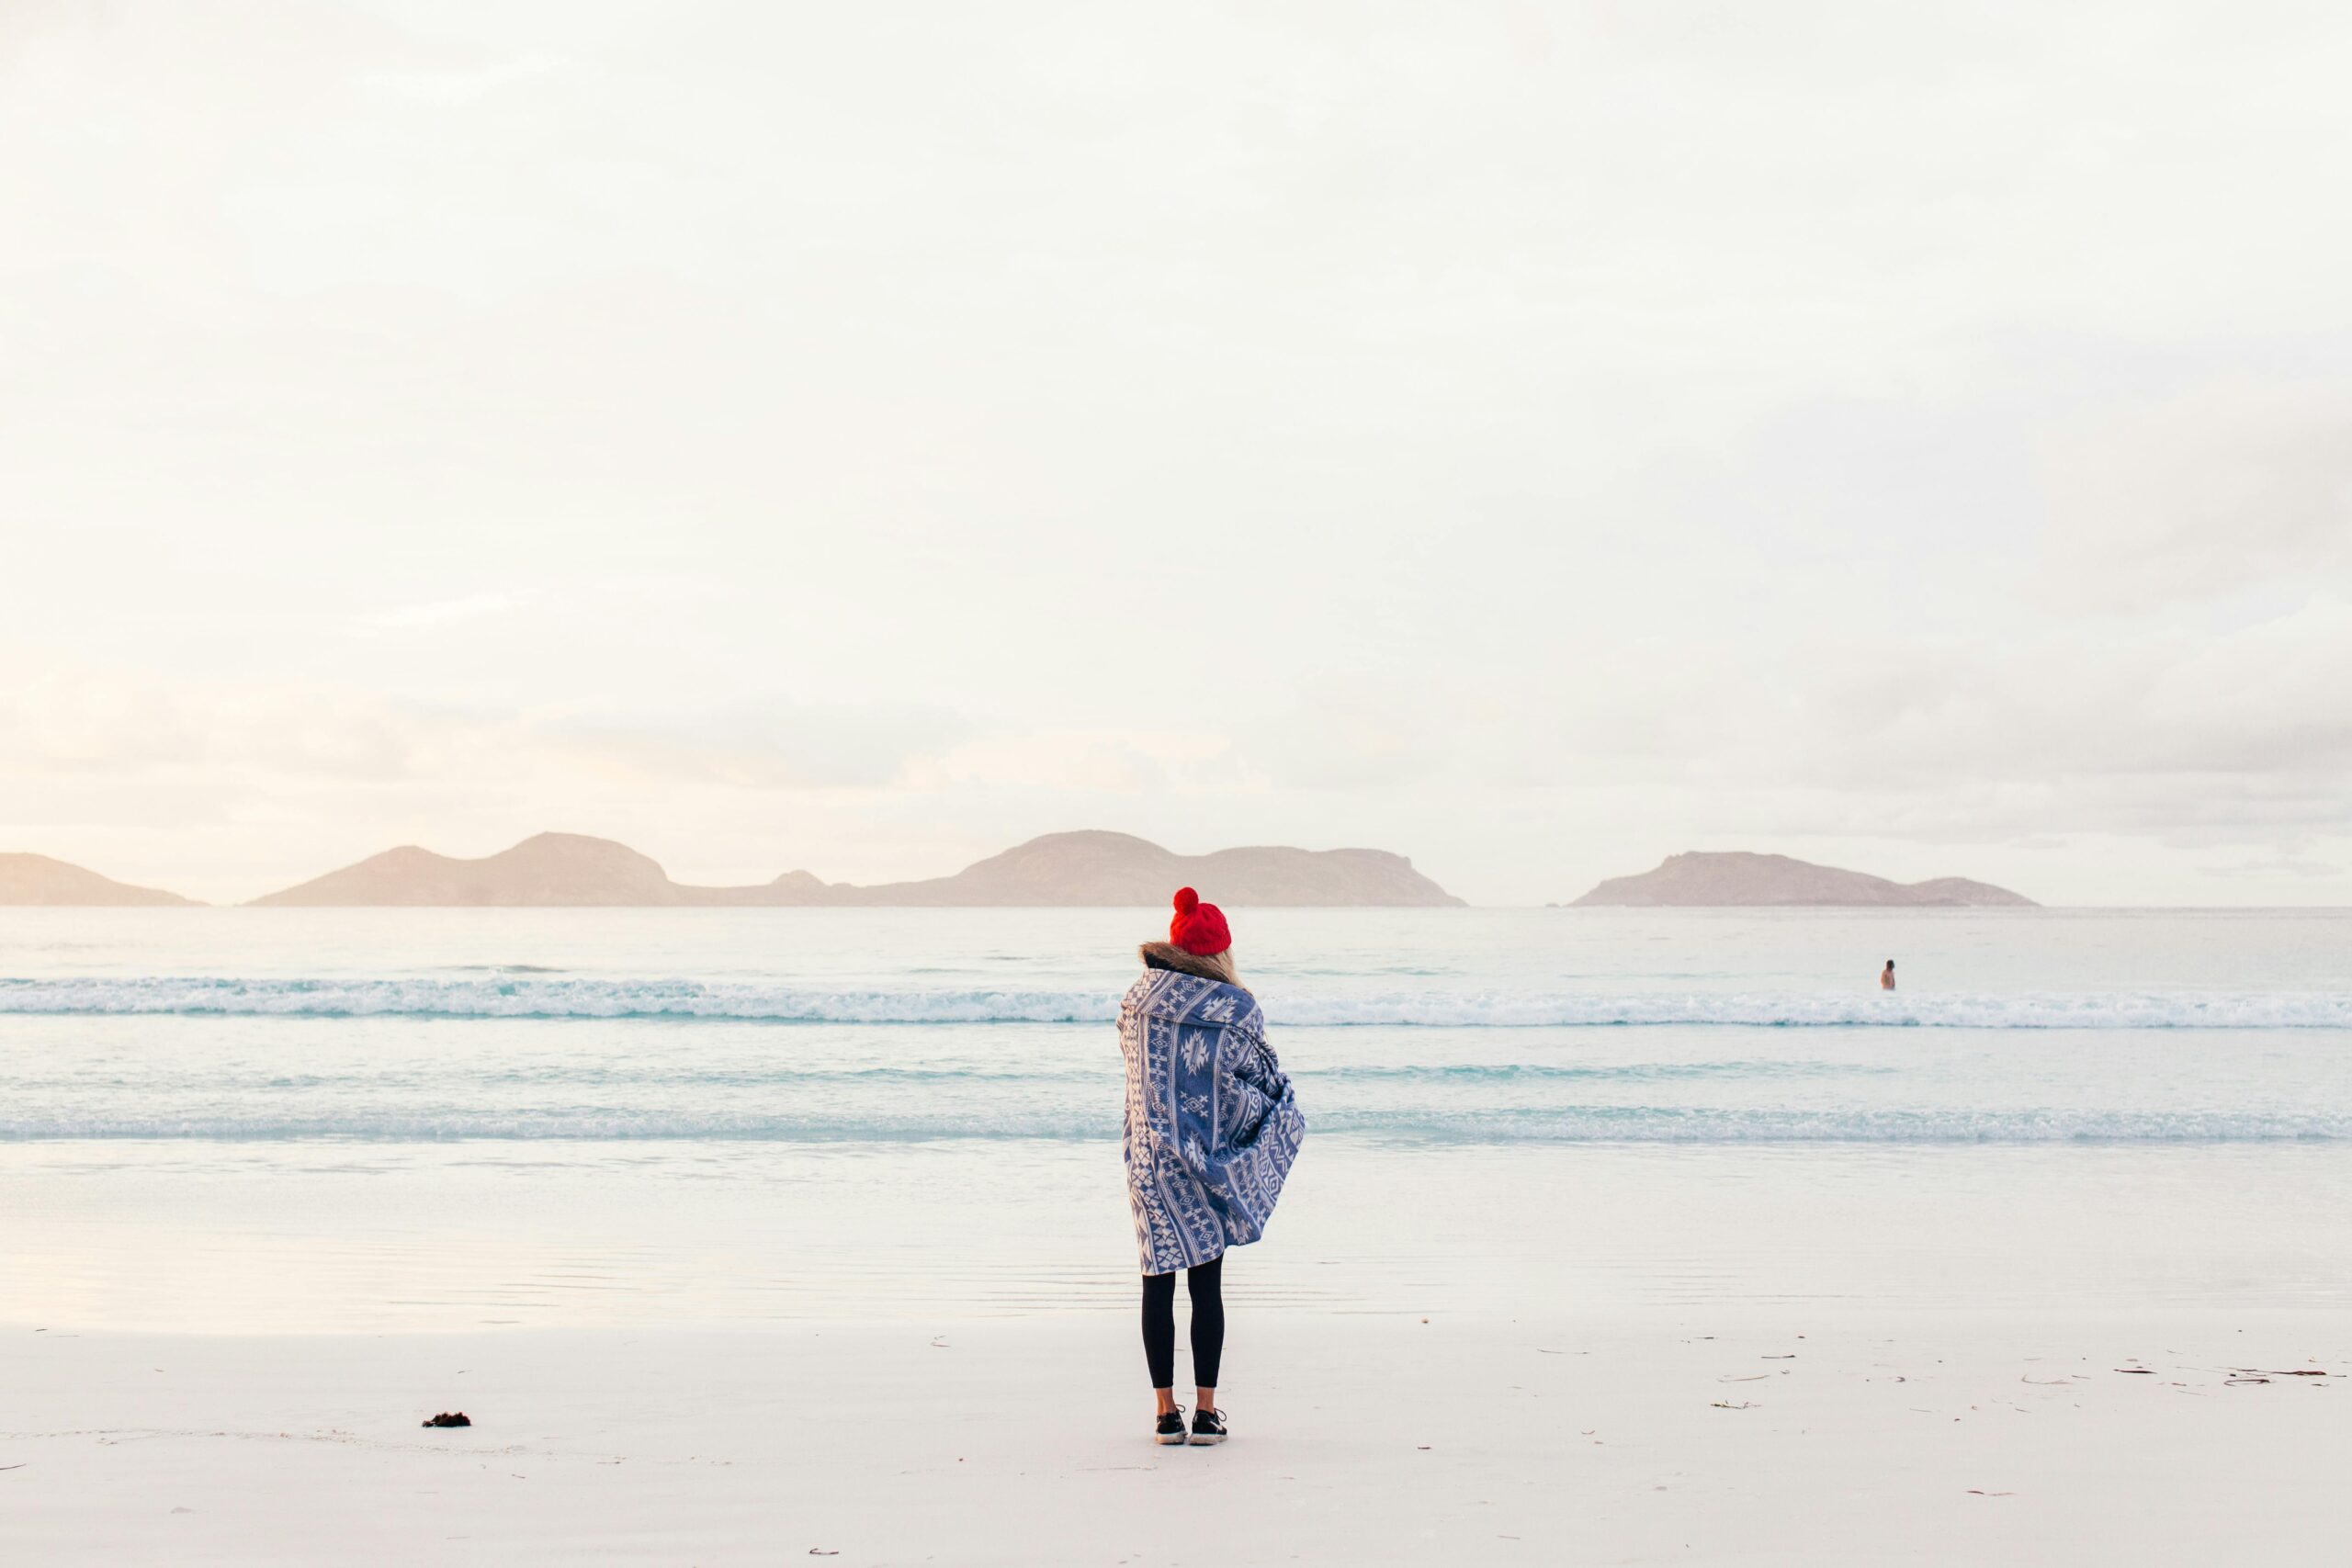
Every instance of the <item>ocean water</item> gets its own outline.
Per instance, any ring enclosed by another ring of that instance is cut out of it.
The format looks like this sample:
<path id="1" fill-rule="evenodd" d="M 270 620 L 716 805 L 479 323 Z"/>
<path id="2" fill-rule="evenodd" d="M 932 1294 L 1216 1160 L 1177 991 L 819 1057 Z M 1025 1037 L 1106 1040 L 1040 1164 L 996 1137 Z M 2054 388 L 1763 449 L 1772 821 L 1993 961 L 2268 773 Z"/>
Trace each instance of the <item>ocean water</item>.
<path id="1" fill-rule="evenodd" d="M 16 1265 L 0 1316 L 128 1325 L 330 1327 L 1080 1309 L 1125 1303 L 1133 1265 L 1116 1163 L 1120 1070 L 1111 1022 L 1150 910 L 0 910 L 0 1252 Z M 2101 1299 L 2352 1302 L 2352 911 L 1999 911 L 1237 910 L 1238 953 L 1309 1117 L 1310 1148 L 1272 1236 L 1243 1271 L 1268 1303 L 1370 1311 L 1734 1300 L 2032 1303 Z M 1876 988 L 1890 956 L 1903 988 Z"/>

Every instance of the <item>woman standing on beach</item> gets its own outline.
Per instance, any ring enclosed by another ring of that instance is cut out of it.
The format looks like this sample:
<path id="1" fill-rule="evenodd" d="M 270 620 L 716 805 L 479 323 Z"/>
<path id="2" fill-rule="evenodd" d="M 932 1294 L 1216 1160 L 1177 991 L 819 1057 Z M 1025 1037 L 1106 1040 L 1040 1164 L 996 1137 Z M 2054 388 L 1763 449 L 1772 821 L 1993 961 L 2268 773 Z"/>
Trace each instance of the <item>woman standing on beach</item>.
<path id="1" fill-rule="evenodd" d="M 1187 886 L 1176 892 L 1169 941 L 1141 945 L 1145 972 L 1123 998 L 1119 1026 L 1126 1084 L 1124 1154 L 1143 1271 L 1142 1334 L 1157 1404 L 1156 1442 L 1175 1446 L 1188 1440 L 1182 1408 L 1173 1401 L 1175 1270 L 1185 1269 L 1192 1309 L 1190 1337 L 1198 1402 L 1189 1439 L 1193 1444 L 1222 1443 L 1228 1431 L 1215 1397 L 1224 1335 L 1221 1271 L 1224 1252 L 1260 1238 L 1303 1139 L 1305 1125 L 1291 1084 L 1264 1039 L 1264 1018 L 1252 995 L 1238 982 L 1228 928 L 1220 911 Z"/>

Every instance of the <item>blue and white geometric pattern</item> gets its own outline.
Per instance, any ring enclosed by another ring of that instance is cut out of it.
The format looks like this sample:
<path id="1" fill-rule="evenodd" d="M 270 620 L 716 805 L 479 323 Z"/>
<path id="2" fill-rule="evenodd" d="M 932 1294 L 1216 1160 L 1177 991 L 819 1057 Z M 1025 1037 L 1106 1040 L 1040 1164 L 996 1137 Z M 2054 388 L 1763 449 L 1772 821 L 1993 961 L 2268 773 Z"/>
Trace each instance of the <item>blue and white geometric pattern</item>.
<path id="1" fill-rule="evenodd" d="M 1264 1019 L 1253 997 L 1239 987 L 1170 970 L 1148 969 L 1123 998 L 1118 1031 L 1127 1075 L 1124 1152 L 1143 1272 L 1155 1275 L 1205 1263 L 1261 1236 L 1304 1138 L 1305 1125 L 1292 1085 L 1264 1039 Z"/>

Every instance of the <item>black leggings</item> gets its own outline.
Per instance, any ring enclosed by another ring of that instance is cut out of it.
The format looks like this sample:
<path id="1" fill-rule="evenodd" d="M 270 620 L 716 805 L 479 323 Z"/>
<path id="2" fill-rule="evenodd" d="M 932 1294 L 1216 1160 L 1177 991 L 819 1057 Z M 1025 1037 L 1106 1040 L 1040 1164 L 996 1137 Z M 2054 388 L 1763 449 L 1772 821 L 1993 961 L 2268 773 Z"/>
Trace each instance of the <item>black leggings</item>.
<path id="1" fill-rule="evenodd" d="M 1220 1258 L 1185 1271 L 1191 1304 L 1190 1337 L 1195 1384 L 1203 1388 L 1216 1387 L 1225 1328 Z M 1142 1277 L 1142 1333 L 1153 1388 L 1169 1389 L 1174 1385 L 1174 1272 L 1170 1272 Z"/>

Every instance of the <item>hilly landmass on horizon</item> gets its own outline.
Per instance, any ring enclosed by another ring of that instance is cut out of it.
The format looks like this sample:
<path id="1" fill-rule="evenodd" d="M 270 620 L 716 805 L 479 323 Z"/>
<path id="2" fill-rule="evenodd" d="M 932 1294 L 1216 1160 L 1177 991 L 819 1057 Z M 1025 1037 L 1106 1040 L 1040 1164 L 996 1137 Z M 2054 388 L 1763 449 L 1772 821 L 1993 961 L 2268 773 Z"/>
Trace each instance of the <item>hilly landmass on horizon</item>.
<path id="1" fill-rule="evenodd" d="M 85 868 L 43 855 L 27 852 L 0 852 L 0 906 L 76 907 L 193 906 L 198 902 L 174 893 L 119 883 Z"/>
<path id="2" fill-rule="evenodd" d="M 762 886 L 711 887 L 677 884 L 650 858 L 612 840 L 566 833 L 541 833 L 487 858 L 458 859 L 411 845 L 394 849 L 253 902 L 260 906 L 763 907 L 1144 907 L 1162 905 L 1181 884 L 1196 885 L 1211 901 L 1239 906 L 1451 907 L 1464 903 L 1414 869 L 1404 856 L 1376 850 L 1246 847 L 1186 857 L 1126 833 L 1090 830 L 1044 835 L 946 877 L 883 885 L 828 884 L 807 871 L 790 871 Z"/>
<path id="3" fill-rule="evenodd" d="M 1676 908 L 1795 906 L 1833 907 L 2039 907 L 2032 899 L 1999 886 L 1959 877 L 1942 877 L 1907 885 L 1863 873 L 1812 863 L 1781 855 L 1742 852 L 1690 852 L 1669 856 L 1651 872 L 1604 880 L 1569 907 L 1645 907 Z"/>

